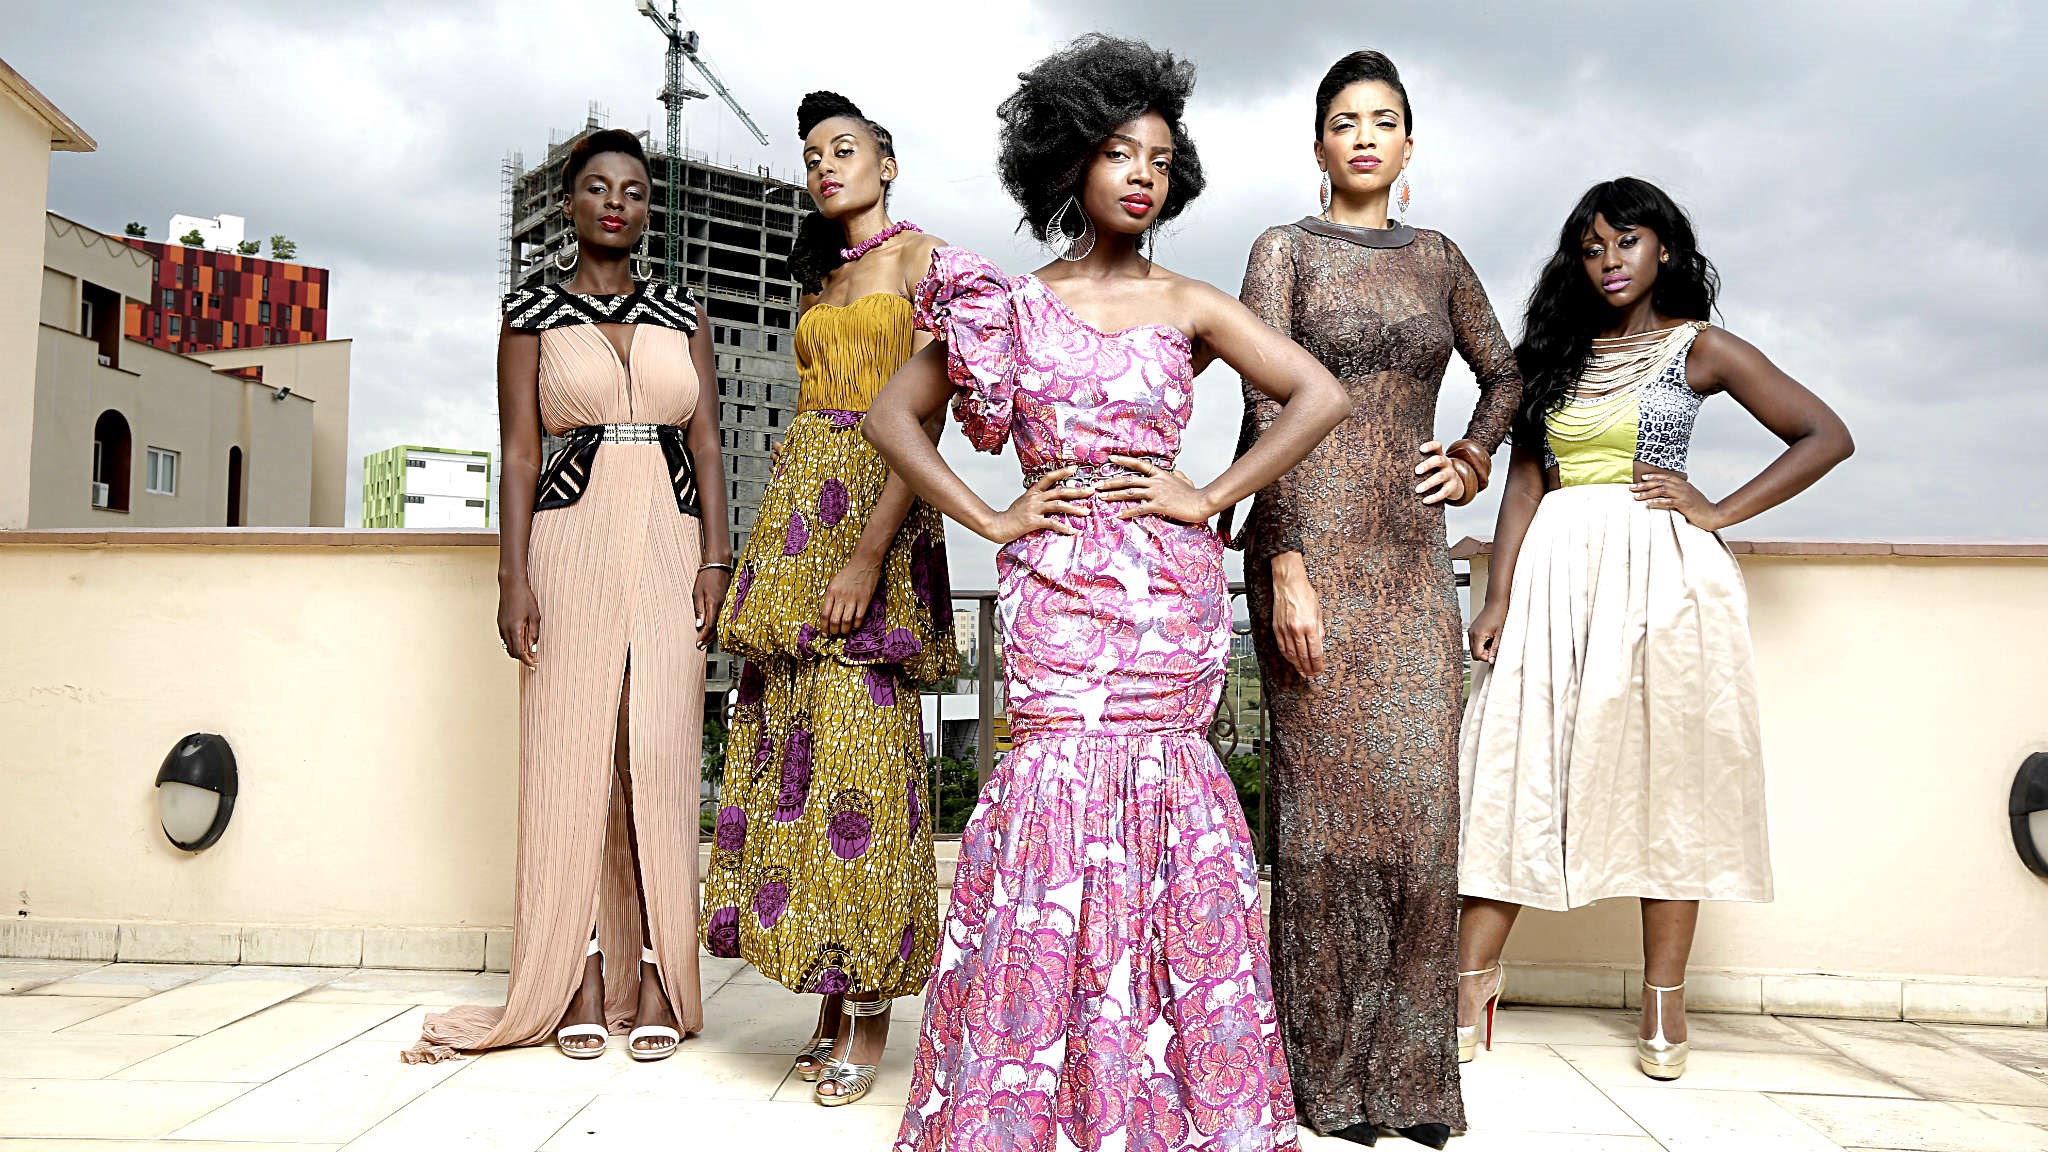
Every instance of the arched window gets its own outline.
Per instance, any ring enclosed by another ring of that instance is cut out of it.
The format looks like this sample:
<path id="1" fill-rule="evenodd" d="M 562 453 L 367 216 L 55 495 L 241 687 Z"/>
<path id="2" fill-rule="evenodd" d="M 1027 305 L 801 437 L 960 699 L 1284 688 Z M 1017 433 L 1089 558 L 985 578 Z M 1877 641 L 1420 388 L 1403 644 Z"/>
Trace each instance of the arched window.
<path id="1" fill-rule="evenodd" d="M 227 504 L 226 527 L 242 526 L 243 521 L 243 453 L 238 445 L 230 448 L 228 461 Z"/>
<path id="2" fill-rule="evenodd" d="M 97 418 L 94 431 L 91 506 L 125 512 L 129 510 L 130 477 L 132 462 L 132 439 L 129 424 L 123 415 L 115 410 L 106 410 Z"/>

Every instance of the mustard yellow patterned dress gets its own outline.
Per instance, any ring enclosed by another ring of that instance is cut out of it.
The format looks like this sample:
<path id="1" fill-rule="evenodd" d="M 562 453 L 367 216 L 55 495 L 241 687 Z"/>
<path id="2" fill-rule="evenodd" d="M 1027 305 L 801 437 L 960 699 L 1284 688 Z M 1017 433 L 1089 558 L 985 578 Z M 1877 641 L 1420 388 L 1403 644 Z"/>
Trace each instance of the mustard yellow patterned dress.
<path id="1" fill-rule="evenodd" d="M 701 923 L 708 951 L 742 958 L 794 992 L 894 997 L 921 993 L 931 968 L 938 927 L 930 804 L 918 689 L 957 672 L 942 518 L 929 504 L 914 503 L 887 556 L 873 599 L 857 629 L 841 637 L 822 634 L 821 607 L 827 586 L 851 555 L 888 478 L 888 467 L 862 437 L 859 426 L 875 394 L 912 352 L 911 306 L 903 297 L 879 292 L 845 306 L 813 305 L 800 320 L 794 340 L 800 379 L 799 407 L 724 608 L 722 644 L 744 658 Z"/>

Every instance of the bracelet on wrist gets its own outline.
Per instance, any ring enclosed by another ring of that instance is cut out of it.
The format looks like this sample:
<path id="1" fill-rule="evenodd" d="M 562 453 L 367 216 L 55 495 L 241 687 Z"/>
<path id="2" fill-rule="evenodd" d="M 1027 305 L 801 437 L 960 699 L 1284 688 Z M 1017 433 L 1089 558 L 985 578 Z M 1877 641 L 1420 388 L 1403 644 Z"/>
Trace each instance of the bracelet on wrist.
<path id="1" fill-rule="evenodd" d="M 714 561 L 701 563 L 698 571 L 720 570 L 731 574 L 734 570 L 734 565 L 729 562 L 718 562 Z"/>

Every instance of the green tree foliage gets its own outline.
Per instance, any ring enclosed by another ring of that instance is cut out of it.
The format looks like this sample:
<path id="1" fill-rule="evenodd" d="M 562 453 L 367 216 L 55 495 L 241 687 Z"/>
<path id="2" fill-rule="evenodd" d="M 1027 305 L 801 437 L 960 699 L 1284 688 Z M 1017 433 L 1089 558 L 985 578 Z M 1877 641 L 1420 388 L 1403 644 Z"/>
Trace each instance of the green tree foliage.
<path id="1" fill-rule="evenodd" d="M 964 828 L 978 799 L 979 785 L 975 750 L 969 749 L 964 758 L 930 757 L 930 777 L 936 779 L 935 814 L 934 832 L 942 834 L 959 834 Z"/>
<path id="2" fill-rule="evenodd" d="M 296 258 L 296 244 L 281 234 L 274 234 L 269 239 L 271 258 L 278 260 L 289 261 Z"/>
<path id="3" fill-rule="evenodd" d="M 259 241 L 251 240 L 244 240 L 237 245 L 238 253 L 245 256 L 257 256 L 261 250 L 261 245 Z"/>
<path id="4" fill-rule="evenodd" d="M 124 232 L 127 237 L 146 238 L 148 229 L 138 221 L 130 221 L 125 226 Z"/>
<path id="5" fill-rule="evenodd" d="M 200 230 L 195 227 L 186 234 L 179 238 L 179 243 L 189 247 L 203 247 L 204 239 Z"/>

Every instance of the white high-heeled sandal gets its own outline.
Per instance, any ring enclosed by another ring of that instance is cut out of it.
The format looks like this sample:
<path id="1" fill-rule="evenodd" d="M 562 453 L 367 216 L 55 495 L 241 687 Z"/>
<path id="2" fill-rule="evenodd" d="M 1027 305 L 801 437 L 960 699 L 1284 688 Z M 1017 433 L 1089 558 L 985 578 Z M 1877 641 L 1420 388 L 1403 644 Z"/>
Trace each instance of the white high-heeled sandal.
<path id="1" fill-rule="evenodd" d="M 647 1062 L 665 1059 L 674 1053 L 680 1043 L 681 1035 L 677 1029 L 661 1025 L 638 1025 L 628 1033 L 628 1054 L 636 1061 Z M 641 965 L 659 970 L 658 959 L 650 948 L 642 948 Z M 658 1048 L 644 1049 L 637 1046 L 642 1040 L 668 1040 L 667 1045 Z"/>
<path id="2" fill-rule="evenodd" d="M 1662 1007 L 1662 994 L 1680 991 L 1685 987 L 1685 983 L 1670 987 L 1660 987 L 1646 983 L 1642 987 L 1655 994 L 1656 1024 L 1651 1037 L 1637 1040 L 1639 1067 L 1646 1076 L 1661 1081 L 1676 1080 L 1683 1075 L 1689 1055 L 1689 1041 L 1670 1041 L 1664 1035 L 1665 1017 Z"/>
<path id="3" fill-rule="evenodd" d="M 558 1028 L 555 1035 L 558 1048 L 564 1055 L 574 1059 L 594 1059 L 603 1055 L 608 1045 L 609 1030 L 604 1023 L 566 1024 Z M 601 976 L 605 968 L 605 961 L 598 938 L 593 934 L 588 944 L 584 957 L 587 965 L 587 958 L 594 955 L 599 956 Z M 594 1039 L 598 1041 L 597 1045 L 586 1047 L 572 1047 L 566 1042 L 578 1039 Z"/>
<path id="4" fill-rule="evenodd" d="M 1505 983 L 1505 973 L 1498 961 L 1492 968 L 1458 973 L 1459 979 L 1482 976 L 1492 973 L 1498 974 L 1494 989 L 1484 1004 L 1485 1040 L 1486 1050 L 1491 1051 L 1495 1017 Z M 1476 1056 L 1480 1043 L 1479 1024 L 1457 1025 L 1456 1032 L 1459 1063 L 1470 1063 Z"/>

